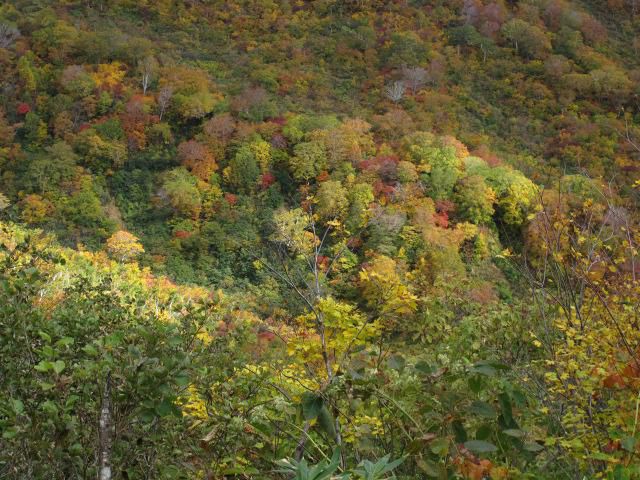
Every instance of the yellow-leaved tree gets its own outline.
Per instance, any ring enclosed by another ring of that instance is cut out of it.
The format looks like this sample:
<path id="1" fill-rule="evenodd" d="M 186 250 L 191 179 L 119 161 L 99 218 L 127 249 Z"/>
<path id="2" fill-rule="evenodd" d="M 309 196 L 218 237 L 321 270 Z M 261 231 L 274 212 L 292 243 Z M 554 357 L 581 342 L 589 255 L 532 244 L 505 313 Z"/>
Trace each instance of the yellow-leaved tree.
<path id="1" fill-rule="evenodd" d="M 529 274 L 535 301 L 539 307 L 540 321 L 532 332 L 532 343 L 543 353 L 537 363 L 544 374 L 536 383 L 542 394 L 541 411 L 555 427 L 556 434 L 547 437 L 546 445 L 577 460 L 582 471 L 599 478 L 608 473 L 618 472 L 612 478 L 633 478 L 618 475 L 637 464 L 640 397 L 640 335 L 637 307 L 640 301 L 637 253 L 640 230 L 627 210 L 618 205 L 594 184 L 588 189 L 567 189 L 564 180 L 558 190 L 543 196 L 537 213 L 528 228 Z"/>
<path id="2" fill-rule="evenodd" d="M 140 254 L 144 253 L 144 249 L 138 238 L 132 234 L 124 230 L 120 230 L 111 235 L 107 240 L 106 245 L 106 251 L 120 262 L 125 262 L 134 258 Z"/>

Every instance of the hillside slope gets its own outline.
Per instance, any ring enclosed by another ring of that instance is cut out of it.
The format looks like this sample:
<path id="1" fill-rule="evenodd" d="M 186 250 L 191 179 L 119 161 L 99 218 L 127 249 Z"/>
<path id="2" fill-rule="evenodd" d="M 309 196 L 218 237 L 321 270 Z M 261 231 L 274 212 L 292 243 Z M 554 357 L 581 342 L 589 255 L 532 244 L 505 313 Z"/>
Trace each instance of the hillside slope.
<path id="1" fill-rule="evenodd" d="M 0 353 L 0 388 L 9 394 L 0 400 L 0 478 L 95 478 L 106 439 L 114 478 L 304 478 L 302 458 L 330 476 L 349 472 L 353 478 L 424 478 L 639 478 L 637 393 L 640 383 L 637 264 L 640 133 L 639 121 L 638 6 L 634 0 L 576 1 L 271 0 L 147 1 L 17 0 L 0 5 Z M 97 419 L 106 402 L 114 428 L 101 430 Z M 366 459 L 379 461 L 379 473 L 366 475 Z"/>

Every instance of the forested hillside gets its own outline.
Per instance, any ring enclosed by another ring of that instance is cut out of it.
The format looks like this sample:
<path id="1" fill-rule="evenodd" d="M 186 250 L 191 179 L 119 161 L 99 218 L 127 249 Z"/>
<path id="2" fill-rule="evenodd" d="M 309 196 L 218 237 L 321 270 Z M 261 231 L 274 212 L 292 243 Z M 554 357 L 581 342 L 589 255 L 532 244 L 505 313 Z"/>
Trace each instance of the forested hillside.
<path id="1" fill-rule="evenodd" d="M 0 476 L 10 479 L 506 479 L 640 479 L 640 266 L 637 262 L 640 173 L 640 4 L 635 0 L 451 0 L 10 0 L 0 5 Z"/>

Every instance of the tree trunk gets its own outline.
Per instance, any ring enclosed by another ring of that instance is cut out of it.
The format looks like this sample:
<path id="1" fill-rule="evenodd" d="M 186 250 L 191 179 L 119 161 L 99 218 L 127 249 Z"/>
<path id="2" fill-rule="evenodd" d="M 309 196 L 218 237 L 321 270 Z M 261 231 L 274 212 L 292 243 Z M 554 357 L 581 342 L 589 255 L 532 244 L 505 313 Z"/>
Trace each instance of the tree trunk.
<path id="1" fill-rule="evenodd" d="M 111 391 L 111 377 L 109 371 L 106 377 L 102 398 L 102 402 L 99 423 L 99 461 L 98 480 L 112 480 L 111 460 L 112 432 Z"/>

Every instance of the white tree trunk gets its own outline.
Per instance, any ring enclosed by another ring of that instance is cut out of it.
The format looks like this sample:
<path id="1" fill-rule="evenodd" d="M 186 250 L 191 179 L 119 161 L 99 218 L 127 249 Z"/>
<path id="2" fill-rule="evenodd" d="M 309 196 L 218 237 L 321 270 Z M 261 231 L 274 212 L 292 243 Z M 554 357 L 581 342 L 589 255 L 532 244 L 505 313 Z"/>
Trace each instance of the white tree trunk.
<path id="1" fill-rule="evenodd" d="M 112 480 L 111 459 L 112 433 L 111 394 L 111 382 L 110 373 L 107 373 L 102 398 L 102 402 L 99 423 L 99 461 L 98 480 Z"/>

